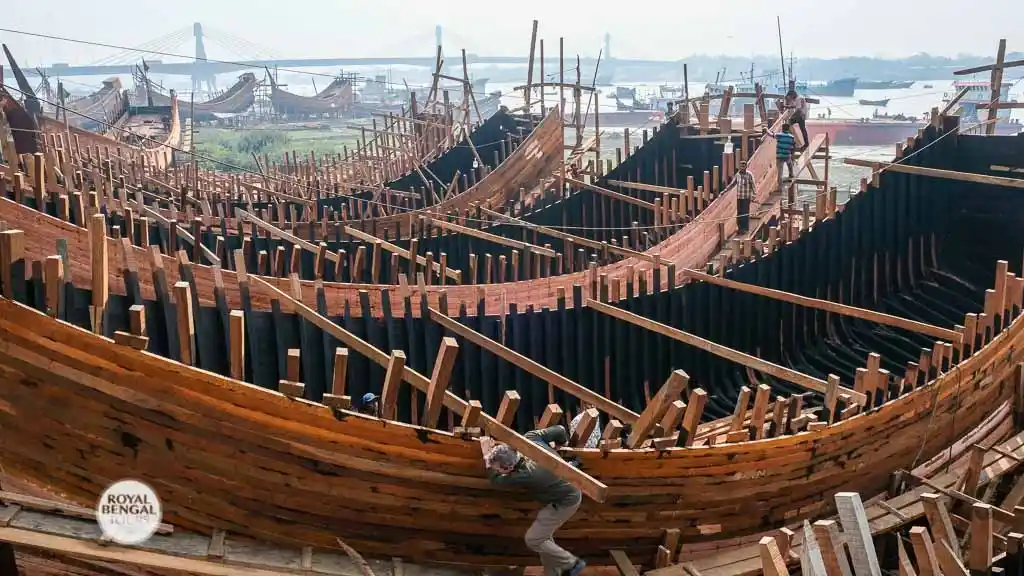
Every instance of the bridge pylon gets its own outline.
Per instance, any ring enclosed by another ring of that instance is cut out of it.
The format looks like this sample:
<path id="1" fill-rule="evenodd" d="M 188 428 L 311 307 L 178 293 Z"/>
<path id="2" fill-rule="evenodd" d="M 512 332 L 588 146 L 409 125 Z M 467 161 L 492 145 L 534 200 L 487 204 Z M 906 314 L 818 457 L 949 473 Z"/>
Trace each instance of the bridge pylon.
<path id="1" fill-rule="evenodd" d="M 193 33 L 195 40 L 195 60 L 191 77 L 192 81 L 192 91 L 193 95 L 203 91 L 203 86 L 204 82 L 206 86 L 206 91 L 212 94 L 216 91 L 216 76 L 209 71 L 209 63 L 206 61 L 207 57 L 203 36 L 202 23 L 196 22 L 193 25 Z"/>

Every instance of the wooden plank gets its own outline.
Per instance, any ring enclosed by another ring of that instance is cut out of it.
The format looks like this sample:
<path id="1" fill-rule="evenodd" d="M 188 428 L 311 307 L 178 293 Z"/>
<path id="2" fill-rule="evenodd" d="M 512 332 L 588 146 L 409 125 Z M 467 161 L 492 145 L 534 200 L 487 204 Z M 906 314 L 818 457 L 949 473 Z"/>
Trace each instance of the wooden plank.
<path id="1" fill-rule="evenodd" d="M 233 379 L 245 381 L 245 318 L 244 311 L 240 310 L 232 310 L 229 314 L 229 356 L 230 374 Z"/>
<path id="2" fill-rule="evenodd" d="M 897 553 L 898 569 L 899 576 L 917 576 L 916 572 L 909 558 L 901 535 L 897 535 L 897 541 L 898 549 Z"/>
<path id="3" fill-rule="evenodd" d="M 685 446 L 691 446 L 696 436 L 697 427 L 701 420 L 702 415 L 707 399 L 707 394 L 702 388 L 697 388 L 691 392 L 682 424 L 682 429 L 686 436 L 684 443 Z"/>
<path id="4" fill-rule="evenodd" d="M 764 536 L 759 542 L 760 557 L 762 564 L 762 569 L 765 576 L 789 576 L 785 561 L 779 549 L 776 539 L 770 536 Z"/>
<path id="5" fill-rule="evenodd" d="M 829 576 L 819 545 L 809 521 L 804 520 L 802 528 L 803 544 L 801 554 L 801 571 L 804 576 Z"/>
<path id="6" fill-rule="evenodd" d="M 524 455 L 551 471 L 561 478 L 580 488 L 582 492 L 598 502 L 604 502 L 607 496 L 608 487 L 584 472 L 570 465 L 558 456 L 547 451 L 485 413 L 480 413 L 479 418 L 484 429 L 497 440 L 508 444 Z M 257 276 L 248 276 L 250 281 L 288 305 L 292 310 L 337 339 L 379 365 L 385 366 L 390 362 L 387 354 L 326 318 L 304 304 L 286 294 Z M 405 381 L 424 393 L 429 389 L 429 379 L 405 365 L 402 374 Z M 461 415 L 469 411 L 470 403 L 448 391 L 445 396 L 445 407 Z"/>
<path id="7" fill-rule="evenodd" d="M 840 534 L 838 523 L 834 520 L 819 520 L 813 524 L 813 532 L 817 538 L 825 567 L 827 576 L 852 576 L 852 571 L 844 547 L 844 542 Z"/>
<path id="8" fill-rule="evenodd" d="M 881 576 L 881 571 L 863 505 L 859 494 L 852 492 L 841 492 L 834 495 L 853 566 L 854 573 L 858 576 Z"/>
<path id="9" fill-rule="evenodd" d="M 994 103 L 998 103 L 1001 97 L 1001 91 L 1005 61 L 1006 45 L 1006 39 L 1004 38 L 999 41 L 996 61 L 991 73 L 990 88 L 990 102 Z M 994 135 L 995 133 L 998 109 L 994 107 L 989 107 L 986 120 L 985 127 L 987 135 Z"/>
<path id="10" fill-rule="evenodd" d="M 312 253 L 316 255 L 319 251 L 319 247 L 290 233 L 275 226 L 240 208 L 236 208 L 235 211 L 238 218 L 250 221 L 258 227 L 269 233 L 271 236 L 285 240 L 292 244 Z M 330 251 L 325 251 L 324 256 L 333 263 L 337 263 L 339 259 L 338 254 Z"/>
<path id="11" fill-rule="evenodd" d="M 194 365 L 197 359 L 196 354 L 195 329 L 193 311 L 193 305 L 191 297 L 191 288 L 188 282 L 180 281 L 175 283 L 173 288 L 176 305 L 180 361 L 185 364 Z"/>
<path id="12" fill-rule="evenodd" d="M 59 319 L 61 309 L 63 306 L 61 297 L 65 275 L 62 258 L 58 255 L 48 256 L 44 262 L 44 278 L 46 305 L 46 314 Z"/>
<path id="13" fill-rule="evenodd" d="M 730 431 L 737 431 L 741 430 L 743 425 L 750 400 L 751 392 L 750 388 L 746 386 L 742 386 L 740 392 L 734 411 L 730 427 Z"/>
<path id="14" fill-rule="evenodd" d="M 557 254 L 554 250 L 515 240 L 496 235 L 443 220 L 428 217 L 427 220 L 430 224 L 449 230 L 484 240 L 524 251 L 528 251 L 538 255 L 554 258 Z"/>
<path id="15" fill-rule="evenodd" d="M 982 573 L 987 574 L 992 565 L 993 549 L 993 530 L 992 507 L 984 503 L 976 503 L 972 507 L 968 556 L 968 568 L 974 573 Z"/>
<path id="16" fill-rule="evenodd" d="M 881 163 L 853 158 L 845 158 L 844 163 L 848 165 L 867 167 L 878 169 L 922 176 L 938 178 L 982 184 L 986 184 L 1016 188 L 1024 188 L 1024 180 L 973 173 L 962 172 L 892 163 Z"/>
<path id="17" fill-rule="evenodd" d="M 104 328 L 102 324 L 109 297 L 109 284 L 108 255 L 105 228 L 106 219 L 102 213 L 96 213 L 89 218 L 88 227 L 90 242 L 90 257 L 91 275 L 93 332 L 97 334 L 104 334 Z"/>
<path id="18" fill-rule="evenodd" d="M 911 543 L 915 553 L 915 557 L 918 563 L 919 572 L 919 576 L 938 576 L 940 572 L 938 561 L 932 540 L 926 527 L 921 526 L 915 526 L 910 529 L 910 535 Z"/>
<path id="19" fill-rule="evenodd" d="M 671 402 L 678 399 L 681 392 L 686 386 L 689 380 L 688 374 L 681 370 L 675 370 L 669 377 L 666 382 L 645 408 L 643 412 L 635 422 L 626 443 L 627 447 L 631 449 L 635 448 L 649 436 L 655 425 L 660 421 Z"/>
<path id="20" fill-rule="evenodd" d="M 406 357 L 403 351 L 399 350 L 393 350 L 388 363 L 381 395 L 381 414 L 384 419 L 392 419 L 396 418 L 398 394 L 406 362 Z M 430 388 L 428 384 L 428 395 L 430 392 Z M 447 387 L 442 390 L 447 391 Z"/>
<path id="21" fill-rule="evenodd" d="M 943 576 L 969 576 L 969 572 L 961 561 L 958 555 L 953 552 L 949 542 L 945 540 L 940 540 L 936 546 L 936 554 Z"/>
<path id="22" fill-rule="evenodd" d="M 943 503 L 939 494 L 926 493 L 928 494 L 922 494 L 921 499 L 925 513 L 935 539 L 936 543 L 944 541 L 949 543 L 954 554 L 958 556 L 960 555 L 958 540 L 953 528 L 952 524 L 947 508 Z"/>
<path id="23" fill-rule="evenodd" d="M 158 570 L 168 570 L 204 576 L 279 576 L 283 573 L 278 569 L 231 565 L 141 549 L 123 547 L 111 544 L 101 545 L 95 542 L 68 537 L 42 533 L 26 529 L 3 526 L 0 530 L 0 540 L 14 545 L 43 550 L 103 562 L 121 563 Z"/>
<path id="24" fill-rule="evenodd" d="M 640 416 L 636 413 L 573 381 L 481 334 L 432 308 L 428 308 L 429 317 L 447 330 L 468 340 L 533 375 L 574 396 L 587 404 L 592 405 L 610 416 L 628 424 L 634 424 Z"/>
<path id="25" fill-rule="evenodd" d="M 574 186 L 587 189 L 602 195 L 643 208 L 653 211 L 657 209 L 653 203 L 647 202 L 627 195 L 571 178 L 565 178 L 566 182 Z"/>
<path id="26" fill-rule="evenodd" d="M 510 426 L 514 424 L 515 415 L 521 401 L 520 395 L 515 390 L 508 390 L 504 393 L 503 398 L 496 416 L 497 420 L 506 426 Z"/>
<path id="27" fill-rule="evenodd" d="M 426 412 L 421 422 L 424 427 L 436 428 L 443 407 L 444 395 L 448 388 L 450 378 L 459 349 L 457 341 L 451 337 L 444 337 L 441 342 L 439 352 L 434 364 L 426 401 Z"/>
<path id="28" fill-rule="evenodd" d="M 1006 61 L 1001 63 L 985 65 L 953 71 L 953 74 L 958 76 L 963 75 L 972 75 L 982 72 L 991 71 L 997 68 L 1003 69 L 1024 66 L 1024 59 L 1020 60 L 1016 60 Z"/>
<path id="29" fill-rule="evenodd" d="M 341 229 L 345 234 L 364 241 L 371 242 L 380 242 L 381 247 L 391 253 L 396 254 L 408 261 L 413 257 L 409 250 L 391 243 L 355 228 L 349 226 L 345 226 Z M 461 272 L 450 268 L 442 267 L 440 263 L 434 262 L 431 266 L 434 272 L 440 275 L 443 269 L 445 276 L 457 281 L 461 280 Z M 416 262 L 426 267 L 427 263 L 424 256 L 416 255 Z M 391 282 L 395 282 L 394 278 Z"/>
<path id="30" fill-rule="evenodd" d="M 710 275 L 691 269 L 683 269 L 683 275 L 698 280 L 739 291 L 758 295 L 789 303 L 865 320 L 924 334 L 959 344 L 962 337 L 957 331 L 870 310 L 782 291 Z"/>
<path id="31" fill-rule="evenodd" d="M 827 382 L 769 362 L 742 352 L 723 346 L 700 337 L 592 299 L 587 299 L 585 305 L 608 315 L 644 328 L 701 349 L 710 353 L 772 376 L 798 385 L 806 389 L 824 394 L 827 390 Z M 867 400 L 863 393 L 842 387 L 841 393 L 850 395 L 854 402 L 863 405 Z"/>
<path id="32" fill-rule="evenodd" d="M 481 212 L 488 215 L 519 224 L 528 229 L 559 239 L 568 241 L 580 246 L 584 246 L 598 250 L 606 250 L 611 253 L 627 257 L 636 258 L 652 262 L 662 261 L 657 256 L 593 240 L 536 224 L 484 208 L 480 207 Z M 671 262 L 664 261 L 666 265 Z"/>
<path id="33" fill-rule="evenodd" d="M 623 550 L 610 550 L 610 555 L 621 576 L 640 576 L 639 572 Z"/>

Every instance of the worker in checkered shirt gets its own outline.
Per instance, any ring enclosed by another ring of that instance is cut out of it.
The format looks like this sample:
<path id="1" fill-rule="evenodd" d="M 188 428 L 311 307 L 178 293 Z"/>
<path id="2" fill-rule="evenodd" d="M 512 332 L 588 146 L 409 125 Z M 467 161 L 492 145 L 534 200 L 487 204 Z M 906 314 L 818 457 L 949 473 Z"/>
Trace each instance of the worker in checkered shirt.
<path id="1" fill-rule="evenodd" d="M 737 227 L 739 232 L 743 233 L 748 232 L 751 201 L 755 194 L 756 186 L 753 174 L 748 170 L 746 161 L 741 161 L 735 179 L 737 187 Z"/>

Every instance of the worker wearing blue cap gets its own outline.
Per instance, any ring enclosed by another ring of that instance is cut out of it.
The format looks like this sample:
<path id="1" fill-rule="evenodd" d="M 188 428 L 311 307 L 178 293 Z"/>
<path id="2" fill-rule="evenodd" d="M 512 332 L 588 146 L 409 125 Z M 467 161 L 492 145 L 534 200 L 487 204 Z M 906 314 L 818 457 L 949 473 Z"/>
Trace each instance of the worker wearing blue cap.
<path id="1" fill-rule="evenodd" d="M 378 417 L 380 417 L 380 408 L 379 397 L 375 394 L 371 392 L 367 392 L 362 396 L 359 408 L 360 413 Z"/>

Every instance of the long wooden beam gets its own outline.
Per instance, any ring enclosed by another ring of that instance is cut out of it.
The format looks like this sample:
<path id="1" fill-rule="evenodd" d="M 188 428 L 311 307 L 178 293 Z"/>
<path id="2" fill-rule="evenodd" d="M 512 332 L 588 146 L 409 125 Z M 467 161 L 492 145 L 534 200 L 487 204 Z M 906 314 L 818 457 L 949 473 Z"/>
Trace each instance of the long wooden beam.
<path id="1" fill-rule="evenodd" d="M 659 193 L 666 193 L 681 194 L 686 192 L 686 189 L 682 189 L 635 182 L 630 182 L 615 180 L 606 180 L 607 184 L 621 187 L 649 191 Z M 716 136 L 721 137 L 721 135 Z"/>
<path id="2" fill-rule="evenodd" d="M 575 186 L 587 189 L 614 199 L 632 204 L 652 211 L 656 210 L 655 204 L 601 187 L 575 179 L 566 177 L 565 181 Z"/>
<path id="3" fill-rule="evenodd" d="M 285 240 L 305 250 L 316 254 L 319 250 L 318 246 L 300 238 L 291 233 L 277 227 L 240 208 L 236 208 L 236 215 L 240 218 L 246 219 L 265 231 L 277 237 Z M 339 259 L 339 254 L 325 250 L 325 257 L 332 262 L 337 263 Z"/>
<path id="4" fill-rule="evenodd" d="M 432 308 L 427 309 L 432 321 L 436 322 L 447 330 L 468 340 L 497 356 L 515 365 L 586 403 L 591 404 L 613 418 L 632 425 L 639 419 L 638 414 L 599 394 L 526 357 L 483 335 Z"/>
<path id="5" fill-rule="evenodd" d="M 79 557 L 95 561 L 120 563 L 160 570 L 170 570 L 205 576 L 280 576 L 282 571 L 249 566 L 233 566 L 198 558 L 181 557 L 168 553 L 115 545 L 101 545 L 97 543 L 64 536 L 42 533 L 27 529 L 12 527 L 0 527 L 0 541 L 7 542 L 18 547 L 24 547 Z"/>
<path id="6" fill-rule="evenodd" d="M 607 486 L 516 432 L 485 413 L 480 413 L 479 420 L 489 436 L 508 444 L 518 451 L 572 484 L 597 502 L 604 502 L 607 495 Z M 388 365 L 390 358 L 388 354 L 329 320 L 304 304 L 256 276 L 247 275 L 248 279 L 260 286 L 293 311 L 367 358 L 383 367 Z M 431 380 L 406 365 L 403 369 L 401 378 L 425 394 L 429 393 Z M 460 415 L 466 414 L 470 406 L 467 401 L 446 390 L 444 398 L 444 406 Z M 236 250 L 236 260 L 240 255 L 241 250 Z"/>
<path id="7" fill-rule="evenodd" d="M 522 225 L 528 229 L 532 230 L 582 246 L 586 246 L 598 250 L 605 250 L 626 257 L 632 257 L 652 262 L 670 263 L 652 255 L 630 249 L 612 245 L 567 233 L 529 222 L 501 213 L 480 207 L 482 212 L 491 216 Z"/>
<path id="8" fill-rule="evenodd" d="M 701 349 L 718 356 L 813 391 L 825 394 L 827 390 L 827 382 L 722 345 L 630 312 L 592 299 L 587 299 L 585 305 L 597 311 Z M 862 405 L 866 402 L 866 396 L 862 393 L 840 386 L 840 393 L 849 395 L 853 402 Z"/>
<path id="9" fill-rule="evenodd" d="M 994 64 L 986 65 L 954 71 L 953 75 L 969 75 L 996 69 L 997 67 L 1003 69 L 1015 67 L 1024 66 L 1024 59 L 1020 60 L 1016 60 L 1003 62 L 1001 65 Z"/>
<path id="10" fill-rule="evenodd" d="M 693 269 L 685 269 L 682 271 L 685 276 L 711 284 L 820 310 L 870 321 L 880 324 L 896 327 L 946 340 L 952 343 L 959 343 L 961 339 L 960 332 L 875 311 L 810 297 L 711 275 Z"/>
<path id="11" fill-rule="evenodd" d="M 945 106 L 940 113 L 940 115 L 944 116 L 950 113 L 958 102 L 969 92 L 970 88 L 969 86 L 963 86 L 957 93 Z"/>
<path id="12" fill-rule="evenodd" d="M 987 175 L 907 165 L 896 163 L 881 163 L 847 157 L 843 162 L 848 165 L 882 169 L 902 173 L 982 184 L 986 184 L 1024 189 L 1024 179 L 1018 179 Z"/>
<path id="13" fill-rule="evenodd" d="M 381 247 L 389 252 L 397 254 L 407 260 L 411 260 L 412 256 L 409 250 L 402 248 L 387 241 L 370 234 L 349 226 L 343 226 L 342 231 L 346 234 L 361 240 L 369 242 L 381 242 Z M 445 267 L 443 270 L 446 277 L 451 278 L 457 281 L 461 281 L 461 271 Z M 440 275 L 442 271 L 440 263 L 436 261 L 432 263 L 432 268 L 434 272 Z M 416 259 L 417 263 L 426 267 L 427 263 L 425 257 L 417 254 Z"/>
<path id="14" fill-rule="evenodd" d="M 554 258 L 558 254 L 554 250 L 507 238 L 476 229 L 463 226 L 437 218 L 432 218 L 428 217 L 429 222 L 441 228 L 475 237 L 495 243 L 530 252 L 540 255 Z"/>

